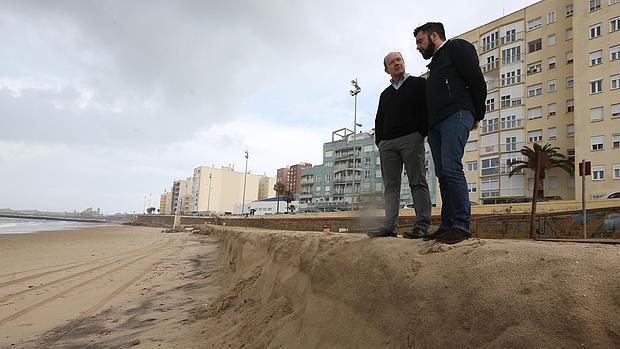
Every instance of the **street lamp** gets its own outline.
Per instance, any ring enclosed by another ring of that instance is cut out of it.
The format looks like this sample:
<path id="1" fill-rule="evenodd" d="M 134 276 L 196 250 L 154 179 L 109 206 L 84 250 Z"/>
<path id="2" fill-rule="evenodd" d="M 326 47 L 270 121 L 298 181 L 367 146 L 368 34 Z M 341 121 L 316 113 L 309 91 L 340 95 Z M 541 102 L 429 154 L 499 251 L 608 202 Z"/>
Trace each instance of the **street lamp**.
<path id="1" fill-rule="evenodd" d="M 353 135 L 353 142 L 356 138 L 356 130 L 357 126 L 361 126 L 361 124 L 358 124 L 356 119 L 357 101 L 357 95 L 360 93 L 361 89 L 358 84 L 357 79 L 351 80 L 351 84 L 354 88 L 348 92 L 354 97 L 354 112 Z M 354 190 L 355 186 L 356 164 L 356 146 L 354 143 L 353 148 L 353 168 L 352 183 L 351 198 L 352 212 L 354 209 L 355 192 Z"/>
<path id="2" fill-rule="evenodd" d="M 212 175 L 213 174 L 209 173 L 209 180 L 208 197 L 208 204 L 207 211 L 210 216 L 210 195 L 212 186 L 211 185 Z"/>
<path id="3" fill-rule="evenodd" d="M 242 206 L 242 216 L 244 213 L 245 198 L 246 186 L 247 168 L 248 163 L 248 159 L 249 155 L 248 150 L 245 150 L 245 159 L 246 159 L 244 175 L 243 197 Z"/>

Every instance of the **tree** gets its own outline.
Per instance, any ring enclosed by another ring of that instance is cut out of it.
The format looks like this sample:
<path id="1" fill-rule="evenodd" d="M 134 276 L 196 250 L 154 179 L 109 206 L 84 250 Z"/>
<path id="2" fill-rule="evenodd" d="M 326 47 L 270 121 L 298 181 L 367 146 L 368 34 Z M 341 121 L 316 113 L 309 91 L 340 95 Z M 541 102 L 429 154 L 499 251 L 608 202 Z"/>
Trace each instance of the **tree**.
<path id="1" fill-rule="evenodd" d="M 290 190 L 286 190 L 284 193 L 283 198 L 286 201 L 287 205 L 287 212 L 289 212 L 289 205 L 294 199 L 294 192 L 293 194 Z"/>
<path id="2" fill-rule="evenodd" d="M 279 213 L 279 207 L 280 195 L 282 195 L 286 189 L 283 183 L 279 182 L 276 182 L 274 186 L 274 191 L 276 192 L 277 200 L 277 212 L 275 213 Z"/>
<path id="3" fill-rule="evenodd" d="M 530 239 L 534 239 L 534 224 L 536 212 L 536 205 L 541 185 L 541 180 L 545 178 L 545 172 L 553 168 L 560 168 L 570 175 L 574 175 L 574 164 L 573 159 L 566 158 L 566 156 L 558 152 L 559 147 L 552 147 L 549 143 L 542 146 L 535 142 L 532 148 L 525 146 L 519 151 L 526 159 L 515 161 L 509 165 L 515 165 L 510 172 L 509 177 L 523 170 L 530 170 L 534 171 L 534 186 L 532 202 L 532 206 L 530 224 Z"/>

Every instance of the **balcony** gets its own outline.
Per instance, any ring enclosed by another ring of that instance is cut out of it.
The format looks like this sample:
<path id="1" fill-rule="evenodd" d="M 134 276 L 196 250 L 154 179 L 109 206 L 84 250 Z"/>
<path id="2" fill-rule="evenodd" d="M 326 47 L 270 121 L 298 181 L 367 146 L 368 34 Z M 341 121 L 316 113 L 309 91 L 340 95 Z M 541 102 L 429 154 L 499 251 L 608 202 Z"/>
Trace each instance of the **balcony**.
<path id="1" fill-rule="evenodd" d="M 520 32 L 512 33 L 508 35 L 501 37 L 500 40 L 501 45 L 506 45 L 514 42 L 521 41 L 524 39 L 524 32 Z"/>
<path id="2" fill-rule="evenodd" d="M 500 195 L 500 193 L 499 189 L 492 189 L 490 190 L 483 190 L 480 192 L 482 198 L 493 198 L 501 196 Z"/>
<path id="3" fill-rule="evenodd" d="M 336 153 L 335 158 L 335 160 L 338 160 L 351 159 L 355 156 L 354 155 L 353 153 L 342 153 L 340 154 Z"/>
<path id="4" fill-rule="evenodd" d="M 514 129 L 518 128 L 522 128 L 523 120 L 521 119 L 517 119 L 513 120 L 509 120 L 500 122 L 500 128 L 503 130 Z"/>
<path id="5" fill-rule="evenodd" d="M 500 169 L 501 174 L 506 175 L 510 174 L 510 172 L 514 167 L 515 166 L 511 166 L 503 165 L 505 166 L 501 166 L 501 171 Z M 520 170 L 513 174 L 515 175 L 519 175 L 524 173 L 524 171 L 522 170 Z"/>
<path id="6" fill-rule="evenodd" d="M 501 86 L 503 87 L 518 84 L 522 83 L 522 75 L 515 75 L 517 76 L 512 76 L 507 78 L 501 79 L 500 80 Z"/>
<path id="7" fill-rule="evenodd" d="M 499 129 L 499 123 L 496 122 L 496 123 L 489 124 L 481 126 L 480 129 L 480 134 L 484 134 L 498 131 Z"/>
<path id="8" fill-rule="evenodd" d="M 347 176 L 345 177 L 338 177 L 334 178 L 334 183 L 344 183 L 356 181 L 356 182 L 361 180 L 361 176 Z"/>
<path id="9" fill-rule="evenodd" d="M 314 180 L 312 179 L 302 179 L 300 183 L 302 185 L 306 185 L 310 184 L 310 185 L 314 183 Z"/>
<path id="10" fill-rule="evenodd" d="M 524 142 L 513 142 L 509 143 L 506 143 L 501 145 L 501 148 L 502 152 L 518 152 L 523 148 Z"/>
<path id="11" fill-rule="evenodd" d="M 480 45 L 480 49 L 482 53 L 488 52 L 489 51 L 499 46 L 499 40 L 496 40 L 486 43 Z"/>
<path id="12" fill-rule="evenodd" d="M 502 109 L 509 108 L 517 107 L 522 105 L 523 99 L 524 98 L 521 97 L 512 99 L 506 100 L 504 100 L 500 101 L 500 106 Z"/>
<path id="13" fill-rule="evenodd" d="M 493 144 L 495 145 L 489 145 L 481 146 L 480 149 L 480 155 L 495 153 L 498 153 L 499 151 L 499 145 L 497 144 Z"/>
<path id="14" fill-rule="evenodd" d="M 523 62 L 523 57 L 525 56 L 521 54 L 518 54 L 514 55 L 509 55 L 502 57 L 502 65 L 504 66 L 519 63 Z"/>
<path id="15" fill-rule="evenodd" d="M 499 68 L 499 59 L 495 59 L 494 61 L 488 63 L 481 66 L 482 72 L 485 73 L 492 71 Z"/>

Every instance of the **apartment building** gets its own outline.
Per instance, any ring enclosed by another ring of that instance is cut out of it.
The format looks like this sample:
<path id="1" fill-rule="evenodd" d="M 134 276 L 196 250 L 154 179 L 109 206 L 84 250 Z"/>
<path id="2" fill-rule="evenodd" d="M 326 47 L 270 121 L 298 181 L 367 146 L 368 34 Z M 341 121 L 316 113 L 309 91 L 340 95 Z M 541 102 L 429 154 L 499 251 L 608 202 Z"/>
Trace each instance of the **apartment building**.
<path id="1" fill-rule="evenodd" d="M 375 207 L 383 207 L 383 181 L 381 172 L 379 152 L 376 146 L 373 133 L 359 133 L 354 136 L 351 130 L 344 128 L 332 132 L 332 140 L 323 144 L 323 164 L 302 170 L 300 183 L 301 191 L 299 199 L 300 209 L 307 210 L 347 210 L 362 204 L 369 204 Z M 432 165 L 432 158 L 426 144 L 426 161 L 427 177 L 432 203 L 436 204 L 437 192 L 436 179 Z M 401 190 L 401 205 L 412 203 L 411 192 L 405 171 L 403 171 Z"/>
<path id="2" fill-rule="evenodd" d="M 528 171 L 508 177 L 513 161 L 522 159 L 519 150 L 525 145 L 532 147 L 534 143 L 549 144 L 560 148 L 560 152 L 572 158 L 578 163 L 583 159 L 592 162 L 592 175 L 587 178 L 586 192 L 588 199 L 597 199 L 620 189 L 620 0 L 577 1 L 561 0 L 544 0 L 458 36 L 473 43 L 477 48 L 482 69 L 488 88 L 487 113 L 478 130 L 471 133 L 463 161 L 471 200 L 483 203 L 501 203 L 532 196 L 534 174 Z M 558 169 L 547 171 L 543 184 L 543 195 L 573 199 L 581 197 L 581 186 L 576 184 L 575 178 Z"/>
<path id="3" fill-rule="evenodd" d="M 172 193 L 170 192 L 165 192 L 160 195 L 160 203 L 159 214 L 165 215 L 169 215 L 172 214 Z"/>
<path id="4" fill-rule="evenodd" d="M 192 183 L 192 178 L 188 177 L 187 179 L 183 180 L 177 180 L 173 182 L 171 193 L 171 213 L 173 214 L 178 213 L 176 212 L 185 214 L 191 212 L 191 205 Z"/>
<path id="5" fill-rule="evenodd" d="M 206 214 L 215 213 L 219 214 L 232 213 L 235 204 L 241 204 L 245 198 L 245 202 L 260 200 L 275 196 L 273 188 L 275 181 L 275 177 L 270 177 L 263 175 L 257 175 L 248 173 L 244 176 L 244 172 L 237 172 L 231 167 L 216 168 L 205 166 L 200 166 L 194 169 L 194 173 L 192 179 L 193 185 L 191 199 L 192 204 L 191 208 L 191 212 L 195 214 Z M 244 185 L 245 187 L 245 197 L 244 194 Z"/>
<path id="6" fill-rule="evenodd" d="M 283 184 L 286 190 L 291 191 L 297 197 L 300 193 L 301 188 L 300 184 L 301 178 L 301 173 L 303 169 L 311 168 L 313 164 L 309 163 L 301 162 L 302 163 L 291 165 L 277 170 L 277 181 Z"/>

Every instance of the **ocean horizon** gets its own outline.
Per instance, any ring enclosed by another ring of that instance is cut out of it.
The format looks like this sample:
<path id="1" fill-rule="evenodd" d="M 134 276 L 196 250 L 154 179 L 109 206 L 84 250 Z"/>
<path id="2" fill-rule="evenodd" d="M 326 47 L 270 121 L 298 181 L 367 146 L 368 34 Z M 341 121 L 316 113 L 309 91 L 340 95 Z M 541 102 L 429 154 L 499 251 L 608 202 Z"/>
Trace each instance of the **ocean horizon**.
<path id="1" fill-rule="evenodd" d="M 104 225 L 108 225 L 109 224 L 68 221 L 58 220 L 35 219 L 25 218 L 18 218 L 0 217 L 0 234 L 24 234 L 44 231 L 63 230 L 69 230 L 78 229 L 86 227 L 92 227 Z"/>

